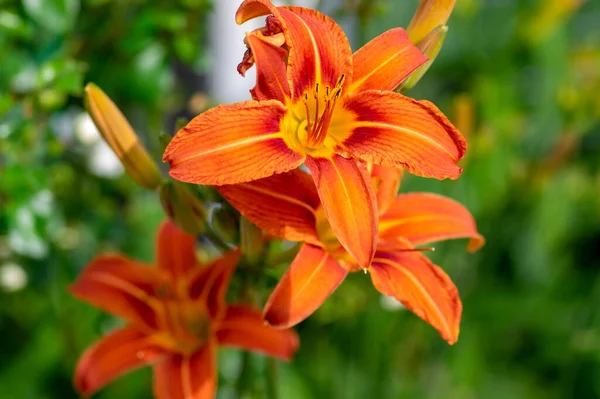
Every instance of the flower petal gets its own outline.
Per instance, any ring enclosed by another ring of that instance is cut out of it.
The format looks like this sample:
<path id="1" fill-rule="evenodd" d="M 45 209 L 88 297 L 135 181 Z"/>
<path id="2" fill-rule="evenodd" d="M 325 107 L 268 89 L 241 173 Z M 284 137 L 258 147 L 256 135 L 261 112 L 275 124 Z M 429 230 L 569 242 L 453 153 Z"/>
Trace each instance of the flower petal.
<path id="1" fill-rule="evenodd" d="M 159 324 L 160 305 L 157 294 L 168 288 L 168 279 L 157 269 L 134 262 L 120 255 L 104 255 L 96 258 L 86 266 L 76 283 L 70 287 L 71 294 L 83 301 L 123 318 L 133 324 L 150 329 L 158 328 Z"/>
<path id="2" fill-rule="evenodd" d="M 318 244 L 319 238 L 316 229 L 315 211 L 320 204 L 317 191 L 310 175 L 299 169 L 247 183 L 235 185 L 226 185 L 218 187 L 218 191 L 237 209 L 248 219 L 262 229 L 275 236 L 292 241 L 305 241 Z"/>
<path id="3" fill-rule="evenodd" d="M 247 40 L 257 67 L 256 78 L 256 85 L 251 91 L 253 99 L 260 100 L 266 100 L 273 99 L 284 102 L 286 98 L 290 96 L 290 91 L 288 81 L 287 81 L 285 60 L 287 56 L 287 52 L 283 49 L 274 45 L 269 42 L 262 39 L 260 35 L 248 33 Z"/>
<path id="4" fill-rule="evenodd" d="M 416 69 L 428 60 L 409 39 L 405 30 L 401 28 L 395 28 L 381 34 L 356 51 L 353 56 L 354 76 L 349 92 L 355 92 L 372 89 L 381 90 L 393 90 Z"/>
<path id="5" fill-rule="evenodd" d="M 374 186 L 376 189 L 377 200 L 379 215 L 383 215 L 394 200 L 398 192 L 403 174 L 403 169 L 399 168 L 391 168 L 378 165 L 372 165 L 371 175 L 374 182 Z M 379 229 L 381 232 L 381 227 Z"/>
<path id="6" fill-rule="evenodd" d="M 344 151 L 376 164 L 393 167 L 403 167 L 413 174 L 441 179 L 448 177 L 454 179 L 458 178 L 463 170 L 456 163 L 464 156 L 467 144 L 462 135 L 434 105 L 427 101 L 417 101 L 397 93 L 371 90 L 347 96 L 344 107 L 356 114 L 356 120 L 344 126 L 331 126 L 341 131 L 336 134 L 342 136 L 342 130 L 352 132 L 342 145 Z"/>
<path id="7" fill-rule="evenodd" d="M 251 19 L 269 14 L 273 14 L 277 17 L 280 15 L 276 7 L 272 4 L 270 0 L 244 0 L 237 10 L 236 15 L 236 22 L 238 25 L 242 24 Z"/>
<path id="8" fill-rule="evenodd" d="M 242 103 L 218 106 L 199 115 L 177 133 L 165 150 L 163 161 L 169 162 L 171 167 L 170 174 L 176 179 L 191 183 L 210 185 L 233 184 L 246 182 L 294 169 L 302 163 L 304 157 L 287 147 L 279 128 L 280 122 L 287 109 L 278 101 L 270 101 L 249 101 Z"/>
<path id="9" fill-rule="evenodd" d="M 269 298 L 264 310 L 264 319 L 271 325 L 277 328 L 285 328 L 290 327 L 300 322 L 312 314 L 335 290 L 345 278 L 348 272 L 343 268 L 321 248 L 308 244 L 304 244 L 289 268 L 284 275 Z"/>
<path id="10" fill-rule="evenodd" d="M 443 338 L 450 344 L 454 344 L 458 338 L 462 306 L 456 287 L 442 269 L 435 265 L 425 256 L 418 252 L 384 252 L 378 251 L 369 270 L 375 287 L 384 295 L 393 296 L 418 316 L 437 329 Z"/>
<path id="11" fill-rule="evenodd" d="M 289 361 L 297 350 L 299 346 L 299 339 L 295 331 L 288 329 L 283 330 L 274 328 L 265 324 L 261 313 L 257 310 L 244 306 L 228 306 L 224 320 L 220 323 L 216 333 L 219 344 L 233 346 L 246 350 L 258 352 L 274 357 Z"/>
<path id="12" fill-rule="evenodd" d="M 362 268 L 367 268 L 374 254 L 378 222 L 375 195 L 371 179 L 364 165 L 353 159 L 346 159 L 338 155 L 333 155 L 332 159 L 307 157 L 306 165 L 309 169 L 316 184 L 325 213 L 333 231 L 342 245 L 355 259 Z"/>
<path id="13" fill-rule="evenodd" d="M 76 367 L 74 379 L 74 386 L 81 395 L 86 397 L 91 395 L 112 380 L 129 371 L 160 360 L 165 354 L 160 348 L 153 343 L 151 337 L 132 328 L 121 328 L 103 337 L 92 346 L 87 349 L 80 358 Z"/>
<path id="14" fill-rule="evenodd" d="M 225 254 L 208 265 L 194 272 L 189 278 L 188 293 L 190 299 L 200 301 L 205 303 L 211 318 L 221 318 L 225 311 L 225 294 L 234 270 L 241 255 L 239 250 L 235 250 Z"/>
<path id="15" fill-rule="evenodd" d="M 458 202 L 446 197 L 430 193 L 410 193 L 398 195 L 394 200 L 389 209 L 380 217 L 379 232 L 380 239 L 392 240 L 396 237 L 404 237 L 414 245 L 426 244 L 436 241 L 460 238 L 471 238 L 467 250 L 472 251 L 477 250 L 485 243 L 485 239 L 478 233 L 474 219 L 468 210 Z"/>
<path id="16" fill-rule="evenodd" d="M 154 394 L 157 399 L 212 399 L 215 397 L 217 384 L 217 346 L 214 340 L 209 340 L 205 345 L 196 352 L 191 355 L 185 355 L 173 354 L 163 361 L 154 366 Z"/>
<path id="17" fill-rule="evenodd" d="M 176 279 L 184 277 L 190 270 L 194 269 L 197 264 L 195 253 L 196 243 L 195 237 L 184 232 L 169 220 L 165 220 L 160 226 L 157 239 L 157 258 L 158 268 L 169 274 L 172 278 Z"/>
<path id="18" fill-rule="evenodd" d="M 328 86 L 333 89 L 343 73 L 345 75 L 344 88 L 350 84 L 352 77 L 352 51 L 348 40 L 342 29 L 330 17 L 311 9 L 296 7 L 274 7 L 268 0 L 246 0 L 241 5 L 236 15 L 236 23 L 241 24 L 253 18 L 272 13 L 281 23 L 289 52 L 288 61 L 288 79 L 292 94 L 292 99 L 299 99 L 307 92 L 311 93 L 317 83 L 324 87 Z"/>
<path id="19" fill-rule="evenodd" d="M 286 42 L 289 48 L 288 69 L 288 77 L 292 91 L 292 99 L 300 99 L 307 91 L 310 95 L 317 82 L 323 87 L 335 87 L 342 74 L 346 76 L 342 88 L 347 88 L 352 79 L 352 53 L 349 41 L 341 28 L 330 17 L 311 9 L 296 7 L 279 7 L 280 14 L 284 24 L 284 31 L 286 35 Z"/>

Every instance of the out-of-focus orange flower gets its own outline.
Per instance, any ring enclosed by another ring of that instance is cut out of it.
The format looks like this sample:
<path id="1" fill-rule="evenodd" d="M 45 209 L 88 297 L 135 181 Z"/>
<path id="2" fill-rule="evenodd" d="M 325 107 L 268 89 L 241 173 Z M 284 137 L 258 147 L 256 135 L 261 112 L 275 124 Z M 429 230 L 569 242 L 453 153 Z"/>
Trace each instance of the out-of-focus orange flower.
<path id="1" fill-rule="evenodd" d="M 466 143 L 462 135 L 431 102 L 414 100 L 392 91 L 412 72 L 427 60 L 410 41 L 405 31 L 400 28 L 390 30 L 377 37 L 353 54 L 346 35 L 332 19 L 314 10 L 297 7 L 275 7 L 267 0 L 245 0 L 236 14 L 237 23 L 268 14 L 265 27 L 246 34 L 248 50 L 239 68 L 242 73 L 256 63 L 257 83 L 251 92 L 255 100 L 229 105 L 221 105 L 200 115 L 179 131 L 166 149 L 163 160 L 170 163 L 172 177 L 186 182 L 213 185 L 244 183 L 295 169 L 303 163 L 311 171 L 324 212 L 337 239 L 364 269 L 368 267 L 375 253 L 378 221 L 373 186 L 364 162 L 404 168 L 418 175 L 439 178 L 457 178 L 462 170 L 456 163 L 465 155 Z"/>
<path id="2" fill-rule="evenodd" d="M 230 252 L 208 265 L 197 267 L 194 237 L 184 233 L 170 222 L 165 222 L 159 230 L 157 244 L 157 267 L 150 267 L 118 255 L 107 255 L 96 258 L 85 268 L 79 279 L 70 289 L 75 297 L 125 319 L 129 324 L 107 335 L 85 351 L 78 363 L 74 382 L 77 389 L 83 396 L 89 396 L 113 379 L 128 371 L 146 365 L 152 365 L 154 369 L 154 394 L 159 399 L 214 398 L 217 382 L 216 353 L 218 346 L 225 345 L 263 353 L 289 361 L 298 346 L 298 337 L 292 330 L 278 330 L 264 325 L 260 312 L 247 306 L 225 304 L 224 295 L 239 256 L 238 251 Z"/>
<path id="3" fill-rule="evenodd" d="M 402 172 L 391 168 L 373 166 L 371 176 L 377 186 L 377 200 L 380 213 L 379 217 L 378 242 L 373 262 L 364 270 L 369 272 L 376 288 L 385 295 L 393 296 L 439 331 L 443 338 L 452 344 L 457 341 L 462 307 L 456 288 L 448 276 L 414 246 L 452 238 L 471 238 L 468 250 L 477 250 L 484 242 L 469 212 L 460 204 L 446 197 L 427 193 L 413 193 L 396 195 Z M 348 272 L 361 270 L 358 263 L 340 244 L 326 218 L 313 182 L 308 174 L 300 169 L 245 184 L 220 186 L 220 193 L 246 217 L 267 232 L 285 239 L 306 242 L 270 297 L 264 311 L 265 320 L 275 327 L 289 327 L 303 320 L 315 311 L 344 280 Z M 361 224 L 361 220 L 350 220 L 349 223 Z"/>

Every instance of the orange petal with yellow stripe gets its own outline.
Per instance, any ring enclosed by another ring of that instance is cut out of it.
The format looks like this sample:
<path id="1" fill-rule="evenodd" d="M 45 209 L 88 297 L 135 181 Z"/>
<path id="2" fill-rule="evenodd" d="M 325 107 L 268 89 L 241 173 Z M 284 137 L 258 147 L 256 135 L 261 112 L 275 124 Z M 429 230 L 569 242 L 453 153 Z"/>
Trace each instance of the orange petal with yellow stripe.
<path id="1" fill-rule="evenodd" d="M 304 241 L 316 244 L 320 242 L 316 229 L 315 212 L 320 203 L 317 191 L 311 176 L 300 169 L 299 169 L 243 184 L 218 186 L 218 191 L 243 215 L 253 223 L 270 234 L 291 241 Z"/>
<path id="2" fill-rule="evenodd" d="M 228 307 L 224 318 L 219 324 L 216 334 L 219 345 L 233 346 L 245 350 L 257 352 L 273 357 L 289 361 L 297 350 L 299 346 L 299 339 L 297 335 L 293 330 L 287 329 L 277 329 L 265 324 L 261 312 L 245 306 L 238 305 Z"/>
<path id="3" fill-rule="evenodd" d="M 355 92 L 372 89 L 383 90 L 393 90 L 416 69 L 428 60 L 409 39 L 405 30 L 401 28 L 394 28 L 378 36 L 356 51 L 353 56 L 354 75 L 350 91 Z"/>
<path id="4" fill-rule="evenodd" d="M 329 17 L 312 9 L 297 7 L 280 7 L 279 11 L 286 30 L 287 44 L 289 48 L 288 69 L 288 79 L 290 83 L 292 99 L 300 99 L 306 92 L 311 93 L 317 82 L 323 87 L 334 88 L 343 73 L 345 77 L 343 88 L 347 88 L 352 80 L 352 53 L 350 44 L 345 34 L 338 24 Z"/>
<path id="5" fill-rule="evenodd" d="M 449 198 L 440 195 L 429 193 L 410 193 L 398 195 L 386 212 L 380 217 L 379 232 L 380 238 L 386 240 L 392 240 L 397 237 L 402 237 L 408 240 L 414 245 L 420 245 L 442 240 L 464 238 L 469 238 L 468 250 L 473 252 L 485 244 L 485 239 L 478 233 L 476 224 L 470 212 L 461 204 Z"/>
<path id="6" fill-rule="evenodd" d="M 79 299 L 120 317 L 135 325 L 148 329 L 155 329 L 159 327 L 161 307 L 156 295 L 168 287 L 169 279 L 160 270 L 134 262 L 120 255 L 104 255 L 96 258 L 87 265 L 76 282 L 70 288 L 70 293 Z"/>
<path id="7" fill-rule="evenodd" d="M 425 256 L 418 252 L 386 252 L 378 251 L 369 270 L 374 285 L 382 294 L 394 297 L 418 316 L 434 327 L 449 344 L 454 344 L 458 338 L 462 307 L 457 288 L 443 270 L 434 264 Z"/>
<path id="8" fill-rule="evenodd" d="M 177 133 L 165 150 L 163 161 L 170 164 L 170 173 L 175 179 L 191 183 L 210 185 L 236 184 L 266 177 L 276 173 L 281 173 L 295 168 L 303 162 L 304 157 L 290 149 L 286 144 L 280 131 L 280 122 L 287 110 L 280 101 L 273 100 L 268 101 L 251 101 L 229 105 L 220 105 L 199 115 Z"/>
<path id="9" fill-rule="evenodd" d="M 267 301 L 263 314 L 265 320 L 272 326 L 278 328 L 285 328 L 290 327 L 300 322 L 309 316 L 332 294 L 345 278 L 348 272 L 343 268 L 326 252 L 321 248 L 308 244 L 304 244 L 289 268 L 284 275 Z"/>
<path id="10" fill-rule="evenodd" d="M 196 242 L 195 237 L 184 232 L 172 222 L 166 219 L 161 225 L 158 232 L 157 243 L 157 260 L 158 268 L 164 271 L 171 276 L 173 280 L 182 278 L 191 270 L 196 267 L 197 263 L 195 254 Z"/>
<path id="11" fill-rule="evenodd" d="M 240 6 L 236 15 L 236 22 L 240 24 L 256 17 L 268 14 L 272 14 L 281 24 L 285 38 L 286 46 L 289 50 L 287 63 L 288 67 L 288 80 L 291 91 L 291 98 L 295 100 L 299 99 L 307 92 L 311 93 L 317 82 L 323 87 L 328 86 L 333 89 L 343 73 L 345 77 L 344 89 L 350 84 L 352 77 L 352 51 L 348 40 L 342 29 L 329 17 L 314 10 L 300 7 L 275 7 L 267 0 L 246 0 Z"/>
<path id="12" fill-rule="evenodd" d="M 355 120 L 342 127 L 352 132 L 343 143 L 343 150 L 370 162 L 391 167 L 403 167 L 413 174 L 441 179 L 448 178 L 457 179 L 463 170 L 456 164 L 464 156 L 467 145 L 462 135 L 434 105 L 427 101 L 417 101 L 394 92 L 369 90 L 350 95 L 345 99 L 344 107 L 355 114 Z"/>
<path id="13" fill-rule="evenodd" d="M 307 157 L 305 164 L 311 172 L 325 213 L 333 231 L 341 244 L 355 259 L 362 268 L 367 268 L 375 251 L 378 220 L 376 198 L 371 179 L 364 164 L 353 159 L 347 159 L 334 154 L 331 159 Z"/>
<path id="14" fill-rule="evenodd" d="M 166 356 L 165 352 L 153 343 L 150 337 L 132 328 L 128 327 L 116 330 L 105 336 L 85 351 L 79 360 L 75 370 L 74 385 L 77 391 L 84 397 L 88 397 L 114 379 L 132 370 L 161 360 Z"/>
<path id="15" fill-rule="evenodd" d="M 202 348 L 190 355 L 183 355 L 173 354 L 163 361 L 154 366 L 154 394 L 157 399 L 214 399 L 217 388 L 217 346 L 214 340 L 209 340 Z"/>

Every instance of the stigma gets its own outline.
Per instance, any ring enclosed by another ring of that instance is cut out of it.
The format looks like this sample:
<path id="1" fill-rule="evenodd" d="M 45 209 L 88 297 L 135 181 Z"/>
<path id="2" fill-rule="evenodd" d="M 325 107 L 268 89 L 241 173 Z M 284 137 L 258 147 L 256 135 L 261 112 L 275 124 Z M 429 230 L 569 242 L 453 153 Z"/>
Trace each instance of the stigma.
<path id="1" fill-rule="evenodd" d="M 318 83 L 315 86 L 313 93 L 315 104 L 314 114 L 311 115 L 311 110 L 309 106 L 309 96 L 306 92 L 303 99 L 306 115 L 306 147 L 313 148 L 319 148 L 325 140 L 334 111 L 336 104 L 342 94 L 342 87 L 346 76 L 342 74 L 333 88 L 327 86 L 323 91 Z M 320 110 L 321 102 L 324 109 Z"/>

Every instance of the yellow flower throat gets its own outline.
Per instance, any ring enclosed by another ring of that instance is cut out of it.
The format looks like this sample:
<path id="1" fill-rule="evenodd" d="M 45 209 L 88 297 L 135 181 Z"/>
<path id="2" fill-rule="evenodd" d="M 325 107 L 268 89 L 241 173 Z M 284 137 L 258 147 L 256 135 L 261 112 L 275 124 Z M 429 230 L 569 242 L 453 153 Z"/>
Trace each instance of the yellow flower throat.
<path id="1" fill-rule="evenodd" d="M 315 86 L 310 97 L 308 91 L 302 96 L 302 100 L 290 105 L 287 116 L 283 119 L 281 129 L 284 134 L 284 138 L 289 147 L 304 155 L 328 157 L 332 154 L 334 150 L 349 134 L 336 128 L 349 118 L 349 112 L 341 108 L 336 109 L 337 104 L 342 95 L 342 89 L 346 76 L 342 74 L 333 88 L 328 87 L 323 88 L 318 82 Z"/>

